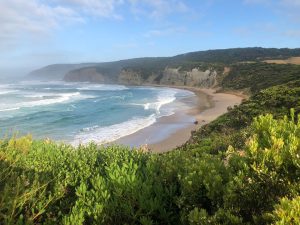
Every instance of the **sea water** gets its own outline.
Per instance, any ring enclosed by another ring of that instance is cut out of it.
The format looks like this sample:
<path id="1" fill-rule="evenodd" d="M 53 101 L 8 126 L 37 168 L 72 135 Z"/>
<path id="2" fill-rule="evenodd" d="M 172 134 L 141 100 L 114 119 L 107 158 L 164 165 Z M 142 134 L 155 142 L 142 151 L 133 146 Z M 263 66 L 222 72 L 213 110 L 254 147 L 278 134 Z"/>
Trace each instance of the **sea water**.
<path id="1" fill-rule="evenodd" d="M 163 116 L 169 116 L 175 113 L 178 108 L 178 102 L 182 99 L 194 95 L 191 91 L 161 87 L 142 87 L 81 83 L 51 82 L 30 82 L 21 82 L 12 84 L 0 84 L 0 133 L 1 137 L 10 136 L 14 134 L 20 135 L 31 134 L 34 138 L 41 139 L 48 138 L 59 141 L 64 141 L 76 145 L 80 143 L 84 144 L 92 141 L 102 144 L 114 141 L 120 138 L 134 133 L 155 123 L 157 119 Z"/>

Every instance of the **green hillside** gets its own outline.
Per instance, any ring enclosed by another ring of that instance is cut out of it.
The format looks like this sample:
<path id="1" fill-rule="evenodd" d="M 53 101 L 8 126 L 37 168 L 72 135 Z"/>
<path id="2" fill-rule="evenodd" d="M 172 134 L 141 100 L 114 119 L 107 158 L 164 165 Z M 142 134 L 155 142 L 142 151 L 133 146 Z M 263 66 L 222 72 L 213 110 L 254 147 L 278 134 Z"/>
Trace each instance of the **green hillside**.
<path id="1" fill-rule="evenodd" d="M 170 57 L 153 57 L 137 58 L 117 61 L 109 62 L 90 63 L 80 64 L 64 64 L 50 65 L 32 72 L 27 76 L 32 79 L 51 79 L 49 80 L 58 79 L 62 80 L 65 76 L 65 80 L 73 80 L 72 74 L 84 69 L 94 69 L 108 77 L 111 78 L 111 82 L 115 82 L 117 77 L 122 70 L 130 70 L 139 72 L 145 81 L 151 74 L 159 74 L 167 67 L 179 67 L 183 70 L 190 70 L 196 67 L 203 69 L 214 67 L 213 68 L 219 69 L 225 65 L 228 65 L 239 62 L 251 61 L 256 62 L 269 59 L 285 59 L 296 56 L 300 56 L 300 48 L 291 49 L 283 48 L 279 49 L 275 48 L 264 48 L 254 47 L 252 48 L 238 48 L 226 49 L 212 50 L 192 52 Z M 88 81 L 82 77 L 81 79 L 75 78 L 79 81 L 83 80 Z"/>
<path id="2" fill-rule="evenodd" d="M 274 59 L 285 59 L 291 57 L 300 55 L 300 49 L 293 49 L 283 48 L 279 49 L 275 48 L 266 48 L 254 47 L 252 48 L 241 48 L 223 49 L 203 51 L 193 52 L 180 55 L 173 57 L 174 60 L 183 61 L 191 61 L 214 62 L 224 63 L 228 64 L 237 62 L 250 61 L 260 61 L 263 59 L 273 58 Z"/>
<path id="3" fill-rule="evenodd" d="M 55 143 L 49 140 L 32 140 L 30 136 L 6 138 L 0 141 L 0 224 L 67 224 L 71 225 L 82 224 L 139 224 L 148 225 L 152 224 L 229 225 L 256 224 L 300 225 L 300 116 L 300 67 L 292 65 L 280 65 L 259 63 L 233 63 L 235 55 L 231 61 L 230 71 L 221 79 L 220 88 L 228 90 L 249 90 L 251 95 L 248 100 L 243 101 L 241 105 L 229 108 L 227 113 L 193 133 L 191 139 L 184 145 L 167 153 L 155 154 L 136 149 L 132 150 L 123 146 L 102 147 L 92 144 L 75 148 L 69 145 Z M 135 67 L 147 66 L 146 62 L 141 61 Z M 159 68 L 160 60 L 154 68 Z M 252 60 L 254 56 L 249 58 L 242 60 Z"/>
<path id="4" fill-rule="evenodd" d="M 280 64 L 256 63 L 241 63 L 239 64 L 235 64 L 231 66 L 231 70 L 227 76 L 223 80 L 221 84 L 223 88 L 232 89 L 249 89 L 252 93 L 256 93 L 263 89 L 276 85 L 283 84 L 296 79 L 300 79 L 300 65 Z"/>
<path id="5" fill-rule="evenodd" d="M 204 71 L 211 68 L 215 69 L 220 74 L 222 73 L 224 66 L 230 66 L 235 63 L 240 62 L 259 62 L 268 59 L 284 59 L 295 56 L 300 56 L 300 49 L 287 49 L 265 48 L 260 48 L 240 48 L 226 49 L 202 51 L 193 52 L 171 57 L 154 57 L 130 59 L 106 63 L 100 63 L 95 66 L 88 67 L 73 70 L 66 74 L 65 80 L 70 81 L 81 81 L 81 80 L 94 82 L 91 78 L 84 79 L 85 74 L 81 73 L 81 79 L 74 75 L 80 70 L 96 68 L 97 73 L 110 78 L 112 82 L 117 82 L 117 79 L 122 70 L 130 71 L 140 73 L 142 81 L 146 81 L 151 75 L 156 75 L 155 83 L 159 83 L 163 76 L 162 75 L 166 67 L 180 68 L 180 71 L 187 71 L 198 68 Z"/>

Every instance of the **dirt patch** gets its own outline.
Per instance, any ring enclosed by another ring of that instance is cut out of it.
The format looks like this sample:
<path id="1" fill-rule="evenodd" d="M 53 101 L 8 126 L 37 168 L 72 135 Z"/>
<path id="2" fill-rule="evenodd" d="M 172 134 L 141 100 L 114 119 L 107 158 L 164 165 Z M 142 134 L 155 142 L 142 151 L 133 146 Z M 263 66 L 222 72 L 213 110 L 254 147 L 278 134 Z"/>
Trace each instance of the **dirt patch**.
<path id="1" fill-rule="evenodd" d="M 231 70 L 231 68 L 229 67 L 224 67 L 223 75 L 228 74 Z"/>
<path id="2" fill-rule="evenodd" d="M 263 62 L 269 63 L 282 64 L 293 64 L 300 65 L 300 57 L 293 57 L 283 60 L 264 60 Z"/>

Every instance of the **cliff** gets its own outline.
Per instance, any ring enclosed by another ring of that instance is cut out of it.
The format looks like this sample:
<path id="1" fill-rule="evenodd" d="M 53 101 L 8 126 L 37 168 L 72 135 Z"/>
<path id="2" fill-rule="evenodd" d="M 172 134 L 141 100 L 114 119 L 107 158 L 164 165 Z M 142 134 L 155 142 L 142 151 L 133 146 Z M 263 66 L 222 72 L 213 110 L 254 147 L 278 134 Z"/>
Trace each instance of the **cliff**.
<path id="1" fill-rule="evenodd" d="M 160 84 L 164 84 L 169 85 L 169 84 L 174 85 L 198 86 L 201 87 L 211 87 L 217 84 L 217 71 L 213 68 L 208 69 L 206 70 L 202 70 L 198 68 L 194 68 L 190 70 L 186 71 L 181 71 L 180 68 L 166 68 L 160 81 Z"/>
<path id="2" fill-rule="evenodd" d="M 165 85 L 195 86 L 204 87 L 211 87 L 217 85 L 217 71 L 212 68 L 206 70 L 202 70 L 199 68 L 194 68 L 190 70 L 185 70 L 183 71 L 178 68 L 167 67 L 160 71 L 151 73 L 146 77 L 142 70 L 128 69 L 124 69 L 114 74 L 105 73 L 101 72 L 95 68 L 85 68 L 68 72 L 63 79 L 68 82 L 81 82 L 104 83 L 116 83 L 126 85 L 158 84 Z"/>

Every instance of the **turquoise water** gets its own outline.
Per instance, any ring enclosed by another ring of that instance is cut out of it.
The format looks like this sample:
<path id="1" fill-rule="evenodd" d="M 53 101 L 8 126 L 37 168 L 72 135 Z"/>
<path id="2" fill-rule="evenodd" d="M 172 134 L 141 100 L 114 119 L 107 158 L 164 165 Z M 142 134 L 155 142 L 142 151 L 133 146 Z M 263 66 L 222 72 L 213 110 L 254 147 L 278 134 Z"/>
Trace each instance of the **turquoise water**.
<path id="1" fill-rule="evenodd" d="M 22 82 L 14 84 L 0 84 L 0 136 L 10 135 L 17 132 L 20 135 L 31 133 L 34 138 L 44 139 L 49 138 L 60 141 L 65 141 L 73 144 L 86 143 L 90 141 L 94 141 L 98 143 L 107 143 L 136 132 L 155 123 L 159 117 L 171 115 L 180 107 L 178 103 L 180 99 L 195 95 L 191 92 L 177 89 L 153 87 L 130 87 L 119 85 L 108 85 L 81 83 L 49 82 Z"/>

